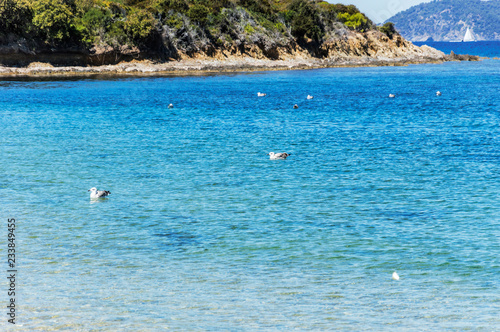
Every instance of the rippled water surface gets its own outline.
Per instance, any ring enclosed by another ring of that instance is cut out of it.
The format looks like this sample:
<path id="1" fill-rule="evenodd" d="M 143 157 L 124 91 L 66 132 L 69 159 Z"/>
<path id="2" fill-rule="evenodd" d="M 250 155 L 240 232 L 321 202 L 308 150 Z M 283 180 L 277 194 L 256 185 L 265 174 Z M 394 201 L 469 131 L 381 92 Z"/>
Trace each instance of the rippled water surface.
<path id="1" fill-rule="evenodd" d="M 451 42 L 432 41 L 428 42 L 414 42 L 414 44 L 419 46 L 423 45 L 427 45 L 437 49 L 449 55 L 452 51 L 457 54 L 466 54 L 475 55 L 483 57 L 500 57 L 500 41 L 487 41 L 465 42 Z"/>
<path id="2" fill-rule="evenodd" d="M 500 325 L 500 191 L 500 62 L 488 61 L 398 67 L 333 69 L 190 77 L 28 81 L 16 80 L 0 81 L 0 188 L 2 225 L 0 254 L 6 258 L 6 218 L 17 219 L 18 271 L 18 328 L 29 330 L 267 330 L 432 331 L 497 330 Z M 87 190 L 94 186 L 113 192 L 109 199 L 91 202 Z M 286 161 L 271 161 L 267 155 L 271 151 L 292 153 Z M 1 281 L 3 303 L 7 303 L 7 280 Z M 395 270 L 402 277 L 397 282 L 390 278 Z M 3 310 L 1 326 L 8 326 Z M 257 92 L 267 92 L 267 97 L 257 98 Z"/>

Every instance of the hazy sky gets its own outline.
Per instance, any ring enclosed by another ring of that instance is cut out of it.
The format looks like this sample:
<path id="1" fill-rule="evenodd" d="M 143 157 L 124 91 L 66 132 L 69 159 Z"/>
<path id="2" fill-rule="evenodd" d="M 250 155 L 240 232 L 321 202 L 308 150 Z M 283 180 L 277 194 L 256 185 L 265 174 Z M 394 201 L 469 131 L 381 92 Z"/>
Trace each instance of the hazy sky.
<path id="1" fill-rule="evenodd" d="M 360 11 L 367 15 L 370 19 L 376 23 L 381 23 L 396 14 L 401 11 L 409 8 L 420 3 L 426 2 L 430 2 L 432 0 L 328 0 L 328 2 L 333 3 L 342 3 L 347 5 L 350 4 L 357 6 Z"/>

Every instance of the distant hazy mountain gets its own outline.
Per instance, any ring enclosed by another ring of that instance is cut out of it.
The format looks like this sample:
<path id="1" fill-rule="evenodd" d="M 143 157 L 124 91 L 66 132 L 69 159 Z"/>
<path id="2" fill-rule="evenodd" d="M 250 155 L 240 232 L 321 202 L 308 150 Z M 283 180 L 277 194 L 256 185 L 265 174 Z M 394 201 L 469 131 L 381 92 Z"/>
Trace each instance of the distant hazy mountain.
<path id="1" fill-rule="evenodd" d="M 500 0 L 436 0 L 429 3 L 425 3 L 412 7 L 405 11 L 399 13 L 387 20 L 394 23 L 397 30 L 401 33 L 403 37 L 412 41 L 425 41 L 431 39 L 437 41 L 462 41 L 468 26 L 471 29 L 476 40 L 500 40 Z"/>

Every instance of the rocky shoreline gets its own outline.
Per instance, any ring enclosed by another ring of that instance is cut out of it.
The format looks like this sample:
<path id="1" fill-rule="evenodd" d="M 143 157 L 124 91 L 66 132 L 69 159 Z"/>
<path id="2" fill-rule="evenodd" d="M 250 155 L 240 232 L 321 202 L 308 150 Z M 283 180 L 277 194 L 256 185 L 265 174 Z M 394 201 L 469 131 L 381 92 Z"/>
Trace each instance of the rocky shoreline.
<path id="1" fill-rule="evenodd" d="M 360 58 L 320 59 L 269 60 L 246 58 L 228 60 L 206 59 L 200 60 L 196 59 L 175 61 L 164 63 L 157 63 L 147 60 L 124 62 L 114 65 L 90 66 L 65 66 L 57 67 L 47 63 L 35 62 L 26 67 L 0 67 L 0 77 L 36 77 L 59 76 L 89 76 L 102 75 L 125 76 L 156 76 L 187 75 L 255 71 L 290 70 L 348 67 L 389 66 L 404 66 L 412 64 L 437 63 L 442 63 L 446 61 L 458 61 L 448 57 L 440 59 L 427 58 L 419 59 L 408 59 L 404 58 L 394 59 L 384 59 L 365 57 Z M 476 57 L 466 56 L 462 61 L 477 61 Z"/>
<path id="2" fill-rule="evenodd" d="M 298 48 L 292 51 L 277 50 L 278 59 L 270 59 L 264 55 L 258 47 L 251 46 L 243 50 L 223 50 L 213 54 L 199 53 L 192 56 L 182 55 L 177 59 L 162 61 L 142 57 L 114 64 L 92 65 L 64 65 L 60 62 L 66 55 L 69 59 L 73 54 L 58 53 L 45 55 L 32 55 L 26 62 L 26 55 L 21 52 L 10 52 L 9 57 L 11 61 L 19 57 L 19 66 L 3 65 L 0 60 L 0 77 L 42 77 L 65 76 L 145 76 L 193 75 L 227 72 L 312 69 L 321 68 L 375 66 L 403 66 L 411 64 L 438 63 L 449 61 L 479 61 L 479 57 L 475 56 L 451 54 L 447 55 L 442 52 L 425 45 L 420 47 L 416 46 L 400 37 L 391 40 L 379 33 L 369 33 L 367 34 L 355 34 L 343 40 L 333 41 L 322 46 L 325 56 L 319 57 L 311 54 L 305 50 Z M 96 56 L 108 56 L 105 52 Z"/>
<path id="3" fill-rule="evenodd" d="M 399 66 L 424 63 L 441 63 L 447 61 L 479 60 L 479 57 L 443 53 L 426 45 L 418 47 L 401 36 L 391 23 L 378 27 L 354 6 L 307 0 L 277 1 L 272 5 L 270 1 L 228 1 L 209 8 L 196 1 L 175 1 L 179 6 L 170 1 L 161 1 L 162 5 L 143 8 L 146 3 L 139 1 L 136 7 L 122 6 L 122 2 L 99 3 L 92 0 L 79 3 L 79 9 L 65 7 L 65 3 L 58 3 L 56 7 L 69 13 L 68 20 L 61 20 L 61 26 L 43 25 L 39 23 L 54 13 L 54 8 L 40 8 L 40 13 L 35 13 L 27 3 L 20 4 L 18 10 L 24 10 L 24 16 L 14 16 L 0 30 L 0 77 L 86 76 L 105 75 L 121 76 L 182 75 L 228 72 L 370 66 Z M 79 18 L 73 24 L 80 24 L 78 33 L 67 24 L 71 14 Z M 93 15 L 106 18 L 95 22 L 90 19 Z"/>

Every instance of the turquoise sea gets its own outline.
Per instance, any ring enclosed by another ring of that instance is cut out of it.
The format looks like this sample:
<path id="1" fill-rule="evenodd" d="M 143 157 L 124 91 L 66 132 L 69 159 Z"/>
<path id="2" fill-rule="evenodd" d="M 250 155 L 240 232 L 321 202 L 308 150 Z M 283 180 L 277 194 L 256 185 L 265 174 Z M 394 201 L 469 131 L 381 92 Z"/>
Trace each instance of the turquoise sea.
<path id="1" fill-rule="evenodd" d="M 3 79 L 0 83 L 0 193 L 1 202 L 0 254 L 4 262 L 0 294 L 0 329 L 88 331 L 249 331 L 328 330 L 351 331 L 500 331 L 500 61 L 493 60 L 398 67 L 354 68 L 243 73 L 188 77 L 47 79 L 41 80 Z M 7 221 L 16 218 L 16 325 L 8 324 Z M 95 186 L 113 193 L 106 199 L 91 202 L 87 190 Z M 269 161 L 269 151 L 291 153 L 287 160 Z M 395 270 L 400 276 L 399 282 L 390 278 Z"/>

